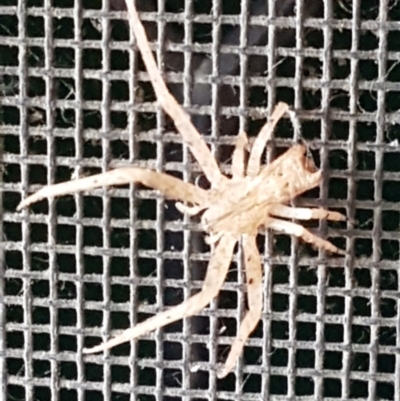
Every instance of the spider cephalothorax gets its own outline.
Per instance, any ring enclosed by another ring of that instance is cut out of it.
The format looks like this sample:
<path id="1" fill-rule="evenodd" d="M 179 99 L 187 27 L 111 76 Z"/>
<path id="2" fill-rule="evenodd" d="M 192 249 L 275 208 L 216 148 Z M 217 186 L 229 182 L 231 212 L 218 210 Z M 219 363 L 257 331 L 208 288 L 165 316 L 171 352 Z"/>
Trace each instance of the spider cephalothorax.
<path id="1" fill-rule="evenodd" d="M 167 197 L 178 200 L 177 206 L 181 211 L 192 215 L 202 213 L 201 222 L 204 229 L 209 235 L 209 242 L 213 248 L 206 276 L 201 291 L 185 301 L 138 324 L 105 343 L 90 349 L 84 349 L 85 353 L 98 352 L 130 340 L 175 321 L 195 314 L 205 308 L 220 291 L 229 268 L 236 243 L 241 240 L 248 292 L 248 310 L 242 321 L 224 367 L 218 376 L 223 377 L 232 370 L 248 337 L 257 325 L 262 313 L 262 268 L 260 255 L 256 243 L 256 237 L 260 229 L 268 228 L 299 237 L 308 242 L 332 252 L 344 253 L 331 243 L 313 234 L 302 226 L 291 221 L 316 219 L 343 220 L 344 215 L 317 208 L 297 208 L 288 206 L 291 200 L 299 194 L 319 185 L 321 178 L 321 171 L 315 169 L 313 162 L 306 154 L 306 148 L 301 145 L 295 145 L 267 166 L 261 167 L 261 157 L 276 124 L 288 110 L 288 106 L 282 102 L 277 105 L 270 118 L 253 143 L 249 152 L 247 164 L 245 164 L 248 141 L 245 133 L 239 134 L 232 159 L 232 174 L 230 178 L 222 174 L 207 145 L 192 125 L 188 116 L 169 93 L 156 66 L 142 25 L 132 2 L 126 1 L 131 21 L 131 26 L 159 101 L 164 109 L 173 119 L 186 144 L 199 163 L 211 185 L 210 189 L 206 190 L 168 175 L 150 170 L 133 167 L 122 168 L 93 176 L 45 187 L 21 202 L 19 210 L 41 199 L 105 186 L 138 183 L 157 189 Z"/>

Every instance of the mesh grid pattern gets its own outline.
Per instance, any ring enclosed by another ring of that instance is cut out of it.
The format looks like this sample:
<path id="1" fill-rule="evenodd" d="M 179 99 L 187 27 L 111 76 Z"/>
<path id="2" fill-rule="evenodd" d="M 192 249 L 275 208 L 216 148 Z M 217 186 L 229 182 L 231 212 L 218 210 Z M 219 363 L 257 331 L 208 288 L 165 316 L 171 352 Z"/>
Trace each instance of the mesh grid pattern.
<path id="1" fill-rule="evenodd" d="M 399 98 L 400 88 L 399 44 L 400 6 L 397 1 L 322 1 L 306 19 L 308 3 L 296 0 L 296 12 L 280 15 L 269 0 L 269 14 L 248 16 L 252 1 L 175 2 L 159 0 L 157 13 L 145 7 L 141 16 L 151 34 L 153 46 L 168 83 L 178 88 L 185 108 L 195 116 L 206 116 L 210 133 L 204 137 L 222 163 L 235 138 L 222 128 L 231 123 L 255 136 L 278 99 L 292 104 L 296 111 L 294 128 L 285 120 L 276 131 L 275 150 L 280 151 L 303 137 L 324 171 L 324 183 L 302 199 L 308 203 L 344 211 L 350 219 L 346 224 L 319 223 L 313 228 L 348 251 L 346 258 L 323 254 L 293 239 L 271 233 L 259 240 L 265 266 L 264 318 L 249 341 L 233 375 L 217 381 L 215 367 L 224 360 L 245 307 L 240 255 L 236 256 L 220 297 L 199 315 L 147 335 L 132 345 L 125 344 L 107 353 L 82 357 L 83 345 L 95 345 L 115 330 L 120 330 L 198 291 L 210 256 L 197 223 L 181 215 L 155 191 L 129 187 L 104 190 L 42 202 L 19 214 L 14 211 L 21 197 L 43 185 L 131 163 L 171 173 L 186 180 L 194 180 L 198 170 L 167 117 L 158 109 L 146 74 L 129 33 L 120 2 L 95 1 L 3 0 L 0 4 L 0 161 L 3 239 L 0 245 L 0 344 L 1 398 L 35 400 L 191 400 L 400 399 L 399 323 L 399 290 L 400 165 L 397 154 L 400 136 Z M 246 36 L 252 26 L 268 26 L 268 44 L 247 45 Z M 201 81 L 209 87 L 209 104 L 192 104 L 193 86 Z M 224 56 L 235 54 L 239 72 L 229 75 L 219 75 Z M 192 64 L 211 59 L 211 74 L 194 79 Z M 242 30 L 237 43 L 224 44 L 223 33 L 240 24 Z M 223 88 L 234 88 L 234 103 L 223 98 Z M 275 45 L 285 34 L 294 35 L 288 43 Z M 263 72 L 251 72 L 262 58 Z"/>

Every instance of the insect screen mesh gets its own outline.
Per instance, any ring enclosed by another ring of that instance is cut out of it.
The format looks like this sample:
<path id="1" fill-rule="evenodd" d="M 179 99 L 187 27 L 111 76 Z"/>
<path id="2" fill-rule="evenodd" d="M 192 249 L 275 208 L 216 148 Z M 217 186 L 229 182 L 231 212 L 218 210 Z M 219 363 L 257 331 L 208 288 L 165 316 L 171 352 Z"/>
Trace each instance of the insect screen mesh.
<path id="1" fill-rule="evenodd" d="M 246 305 L 240 254 L 236 255 L 220 297 L 198 315 L 144 336 L 132 345 L 125 344 L 105 354 L 82 356 L 82 347 L 97 344 L 111 334 L 179 302 L 200 289 L 210 254 L 197 222 L 184 217 L 155 191 L 131 187 L 99 190 L 40 203 L 18 214 L 15 209 L 21 198 L 40 186 L 132 163 L 167 172 L 202 185 L 203 179 L 169 120 L 157 106 L 149 81 L 129 33 L 123 1 L 1 0 L 0 5 L 0 156 L 2 241 L 0 245 L 0 344 L 1 400 L 189 400 L 386 399 L 400 399 L 399 320 L 399 240 L 400 164 L 398 154 L 400 131 L 399 2 L 386 0 L 350 1 L 263 0 L 143 1 L 137 2 L 167 83 L 187 109 L 222 165 L 229 161 L 235 134 L 242 128 L 254 137 L 277 101 L 287 101 L 296 111 L 293 127 L 286 118 L 278 127 L 272 153 L 280 152 L 296 140 L 305 140 L 324 173 L 321 188 L 305 195 L 300 201 L 344 211 L 350 220 L 343 224 L 318 223 L 312 228 L 348 251 L 346 258 L 325 254 L 291 238 L 271 233 L 259 239 L 264 263 L 264 315 L 233 373 L 224 380 L 216 380 L 216 364 L 223 363 Z"/>

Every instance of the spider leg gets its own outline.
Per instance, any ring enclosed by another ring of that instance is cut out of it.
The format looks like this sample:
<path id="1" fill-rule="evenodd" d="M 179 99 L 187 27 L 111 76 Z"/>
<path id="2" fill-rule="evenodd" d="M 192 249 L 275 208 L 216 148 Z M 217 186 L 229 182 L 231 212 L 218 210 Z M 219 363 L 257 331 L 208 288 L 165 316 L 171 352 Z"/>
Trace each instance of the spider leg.
<path id="1" fill-rule="evenodd" d="M 178 103 L 168 90 L 161 74 L 158 68 L 148 41 L 146 33 L 138 14 L 135 6 L 135 2 L 131 0 L 125 2 L 129 14 L 131 31 L 135 34 L 136 43 L 139 48 L 150 79 L 152 83 L 158 101 L 164 110 L 172 119 L 178 131 L 181 135 L 186 145 L 190 148 L 191 152 L 198 162 L 212 186 L 216 186 L 224 178 L 215 159 L 202 137 L 193 125 L 189 116 Z"/>
<path id="2" fill-rule="evenodd" d="M 334 211 L 329 211 L 322 208 L 303 208 L 291 207 L 279 204 L 272 206 L 269 212 L 274 216 L 292 219 L 304 220 L 319 219 L 319 220 L 323 219 L 335 221 L 344 221 L 347 219 L 346 216 Z"/>
<path id="3" fill-rule="evenodd" d="M 247 175 L 252 177 L 256 176 L 259 172 L 261 163 L 261 157 L 266 146 L 266 143 L 271 139 L 272 133 L 275 127 L 278 122 L 288 110 L 289 106 L 285 103 L 281 102 L 276 105 L 276 106 L 267 122 L 263 127 L 253 143 L 248 163 L 247 171 Z"/>
<path id="4" fill-rule="evenodd" d="M 192 316 L 207 306 L 213 298 L 217 296 L 224 281 L 229 268 L 237 239 L 236 237 L 230 234 L 226 234 L 220 240 L 210 260 L 205 279 L 201 291 L 180 304 L 158 314 L 124 331 L 119 335 L 111 339 L 104 343 L 89 349 L 83 349 L 83 353 L 88 354 L 103 351 L 125 342 L 135 339 L 140 336 L 186 317 Z"/>
<path id="5" fill-rule="evenodd" d="M 243 235 L 243 240 L 244 262 L 245 263 L 247 287 L 248 305 L 249 309 L 246 314 L 240 325 L 238 334 L 235 339 L 223 368 L 218 374 L 219 378 L 225 377 L 233 368 L 242 351 L 246 341 L 257 325 L 261 317 L 263 304 L 262 299 L 262 268 L 260 255 L 256 243 L 256 236 Z"/>
<path id="6" fill-rule="evenodd" d="M 236 140 L 235 149 L 233 153 L 232 160 L 232 174 L 233 178 L 240 178 L 244 176 L 245 170 L 245 155 L 246 147 L 248 144 L 248 140 L 247 136 L 245 132 L 240 132 Z"/>
<path id="7" fill-rule="evenodd" d="M 43 187 L 38 191 L 25 199 L 17 206 L 17 211 L 29 205 L 45 198 L 54 197 L 77 192 L 86 191 L 96 188 L 117 185 L 122 185 L 130 183 L 140 183 L 146 186 L 161 191 L 167 198 L 177 199 L 196 204 L 202 204 L 207 203 L 208 196 L 206 191 L 196 186 L 169 175 L 145 169 L 134 167 L 127 167 L 113 170 L 100 174 Z"/>
<path id="8" fill-rule="evenodd" d="M 194 216 L 198 214 L 205 209 L 205 206 L 204 205 L 194 206 L 189 206 L 181 202 L 176 202 L 175 205 L 178 210 L 183 214 L 186 214 L 190 216 Z"/>
<path id="9" fill-rule="evenodd" d="M 301 225 L 294 223 L 289 221 L 272 218 L 268 218 L 266 223 L 266 227 L 270 228 L 276 231 L 295 236 L 301 238 L 306 242 L 313 244 L 318 247 L 324 249 L 333 253 L 337 253 L 343 255 L 347 253 L 338 248 L 330 242 L 319 237 L 315 235 Z"/>

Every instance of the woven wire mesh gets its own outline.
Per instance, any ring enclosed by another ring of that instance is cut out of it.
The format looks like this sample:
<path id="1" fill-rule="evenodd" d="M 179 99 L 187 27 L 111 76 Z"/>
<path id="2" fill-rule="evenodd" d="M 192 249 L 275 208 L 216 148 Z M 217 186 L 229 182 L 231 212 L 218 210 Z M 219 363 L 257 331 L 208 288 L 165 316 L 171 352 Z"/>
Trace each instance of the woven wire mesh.
<path id="1" fill-rule="evenodd" d="M 129 33 L 122 1 L 110 1 L 2 0 L 0 4 L 0 85 L 1 91 L 0 160 L 3 238 L 0 247 L 0 344 L 1 400 L 186 400 L 389 399 L 400 399 L 399 322 L 399 239 L 400 165 L 397 154 L 400 136 L 399 97 L 400 65 L 399 33 L 400 7 L 397 1 L 305 1 L 268 2 L 268 12 L 252 12 L 258 1 L 145 1 L 139 5 L 165 78 L 191 115 L 222 165 L 228 160 L 236 132 L 244 128 L 254 137 L 278 99 L 290 103 L 297 112 L 293 128 L 286 119 L 278 127 L 273 149 L 275 154 L 300 139 L 306 142 L 323 170 L 322 187 L 305 195 L 301 201 L 346 212 L 350 222 L 332 225 L 322 221 L 312 228 L 348 251 L 346 258 L 325 254 L 291 238 L 273 233 L 260 237 L 265 277 L 264 315 L 232 375 L 217 381 L 216 366 L 223 362 L 246 306 L 240 256 L 236 255 L 220 297 L 196 317 L 181 321 L 103 354 L 82 356 L 82 347 L 99 343 L 111 334 L 183 300 L 200 288 L 210 254 L 197 223 L 179 215 L 173 205 L 153 190 L 131 187 L 99 190 L 40 203 L 21 213 L 14 211 L 21 198 L 40 186 L 132 163 L 171 173 L 186 180 L 194 180 L 199 172 L 170 122 L 156 104 L 147 76 Z M 269 36 L 249 44 L 252 28 L 261 26 Z M 201 103 L 193 100 L 203 81 Z M 238 27 L 242 28 L 233 41 L 225 40 Z M 207 65 L 208 74 L 196 74 L 200 65 Z"/>

